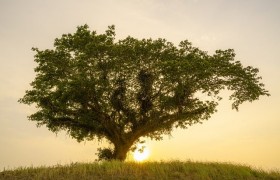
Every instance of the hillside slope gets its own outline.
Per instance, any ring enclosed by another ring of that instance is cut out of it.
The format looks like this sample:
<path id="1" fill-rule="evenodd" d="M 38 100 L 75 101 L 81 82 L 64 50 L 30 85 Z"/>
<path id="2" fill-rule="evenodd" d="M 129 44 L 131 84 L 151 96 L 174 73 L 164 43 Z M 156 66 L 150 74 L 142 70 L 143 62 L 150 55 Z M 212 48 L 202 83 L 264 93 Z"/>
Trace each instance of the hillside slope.
<path id="1" fill-rule="evenodd" d="M 132 180 L 141 179 L 155 179 L 159 180 L 163 179 L 182 179 L 205 180 L 234 180 L 234 179 L 238 180 L 247 179 L 251 180 L 258 179 L 263 179 L 280 180 L 280 172 L 267 172 L 260 170 L 253 169 L 247 166 L 235 165 L 227 163 L 213 163 L 191 162 L 190 161 L 184 162 L 177 161 L 163 162 L 143 162 L 145 163 L 127 162 L 125 163 L 114 161 L 113 162 L 73 163 L 65 166 L 59 165 L 52 167 L 42 167 L 34 168 L 30 167 L 26 168 L 20 168 L 13 170 L 5 170 L 0 173 L 0 179 L 53 179 L 63 179 L 67 180 L 76 179 L 82 180 L 87 179 L 134 179 Z"/>

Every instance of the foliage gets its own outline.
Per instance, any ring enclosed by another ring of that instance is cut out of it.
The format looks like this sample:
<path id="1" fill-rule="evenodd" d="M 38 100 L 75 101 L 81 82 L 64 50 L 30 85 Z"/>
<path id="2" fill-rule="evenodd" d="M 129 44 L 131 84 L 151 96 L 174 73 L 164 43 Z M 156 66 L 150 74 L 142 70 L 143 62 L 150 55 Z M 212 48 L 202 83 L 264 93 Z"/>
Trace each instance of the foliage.
<path id="1" fill-rule="evenodd" d="M 109 161 L 113 159 L 114 159 L 114 150 L 110 148 L 105 148 L 101 149 L 103 148 L 99 148 L 97 149 L 98 153 L 96 154 L 98 157 L 97 161 L 98 160 L 99 161 L 104 160 Z"/>
<path id="2" fill-rule="evenodd" d="M 39 65 L 35 68 L 36 76 L 35 80 L 31 83 L 32 89 L 28 90 L 20 102 L 27 104 L 37 104 L 38 111 L 30 116 L 29 119 L 37 122 L 38 126 L 46 125 L 48 129 L 54 132 L 65 129 L 71 136 L 79 141 L 105 138 L 114 145 L 113 159 L 125 160 L 127 151 L 142 137 L 149 137 L 160 141 L 162 135 L 171 133 L 174 127 L 184 128 L 210 118 L 215 111 L 220 99 L 219 92 L 224 89 L 228 89 L 233 93 L 229 98 L 233 101 L 232 108 L 238 110 L 239 105 L 246 101 L 250 102 L 256 100 L 263 95 L 269 95 L 260 81 L 257 68 L 242 66 L 241 62 L 234 60 L 235 54 L 232 49 L 224 50 L 217 50 L 215 54 L 211 55 L 192 46 L 190 42 L 186 40 L 181 42 L 178 47 L 164 39 L 144 39 L 140 40 L 130 37 L 116 41 L 114 26 L 110 26 L 105 34 L 98 34 L 94 31 L 90 31 L 88 25 L 78 27 L 74 34 L 65 34 L 55 40 L 53 49 L 40 50 L 34 47 L 35 54 L 35 62 Z M 210 98 L 199 99 L 197 94 L 204 94 Z"/>
<path id="3" fill-rule="evenodd" d="M 247 166 L 229 164 L 227 163 L 218 163 L 186 162 L 175 161 L 165 162 L 148 162 L 142 163 L 111 161 L 109 162 L 105 161 L 101 163 L 72 163 L 74 164 L 64 166 L 58 165 L 54 167 L 26 168 L 21 168 L 13 170 L 6 170 L 0 173 L 0 179 L 12 180 L 15 179 L 26 179 L 30 180 L 41 179 L 65 179 L 69 180 L 73 179 L 163 179 L 184 179 L 207 180 L 218 180 L 231 179 L 246 180 L 250 179 L 254 180 L 261 179 L 269 179 L 274 180 L 280 179 L 280 175 L 279 171 L 266 172 L 262 170 L 257 170 Z"/>

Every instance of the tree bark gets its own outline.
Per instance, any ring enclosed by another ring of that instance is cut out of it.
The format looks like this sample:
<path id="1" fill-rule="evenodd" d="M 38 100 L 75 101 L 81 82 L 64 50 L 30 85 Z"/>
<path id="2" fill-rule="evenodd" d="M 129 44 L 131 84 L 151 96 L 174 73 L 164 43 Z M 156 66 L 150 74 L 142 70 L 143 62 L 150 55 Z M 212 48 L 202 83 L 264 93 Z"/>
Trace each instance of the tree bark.
<path id="1" fill-rule="evenodd" d="M 128 151 L 129 151 L 134 142 L 134 141 L 132 142 L 128 141 L 130 142 L 122 143 L 114 143 L 114 152 L 113 157 L 115 160 L 124 161 L 126 159 Z"/>

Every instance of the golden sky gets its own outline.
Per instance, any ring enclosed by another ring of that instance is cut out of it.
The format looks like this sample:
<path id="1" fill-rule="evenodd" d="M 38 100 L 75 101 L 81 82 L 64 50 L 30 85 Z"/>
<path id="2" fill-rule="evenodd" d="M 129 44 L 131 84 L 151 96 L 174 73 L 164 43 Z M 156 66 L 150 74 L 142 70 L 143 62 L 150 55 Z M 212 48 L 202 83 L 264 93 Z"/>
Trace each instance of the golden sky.
<path id="1" fill-rule="evenodd" d="M 261 97 L 259 101 L 242 104 L 239 112 L 231 110 L 231 105 L 227 98 L 228 92 L 224 92 L 224 100 L 220 103 L 218 111 L 212 118 L 202 124 L 195 125 L 185 130 L 175 130 L 171 137 L 165 137 L 161 142 L 148 141 L 146 145 L 150 148 L 150 160 L 168 160 L 172 159 L 202 161 L 209 161 L 232 162 L 250 165 L 267 169 L 280 169 L 280 94 L 280 34 L 280 1 L 274 0 L 210 0 L 101 0 L 62 0 L 58 1 L 52 0 L 45 1 L 39 0 L 0 0 L 0 172 L 4 167 L 9 168 L 21 166 L 53 165 L 79 161 L 84 162 L 94 161 L 97 147 L 105 145 L 96 141 L 78 143 L 63 133 L 53 134 L 44 127 L 36 128 L 35 123 L 27 120 L 27 116 L 34 112 L 33 108 L 17 103 L 18 99 L 24 95 L 35 75 L 33 70 L 36 65 L 33 61 L 33 53 L 30 47 L 38 47 L 39 49 L 52 48 L 53 40 L 65 33 L 71 33 L 75 31 L 77 26 L 87 23 L 91 29 L 103 34 L 108 25 L 116 25 L 117 38 L 123 38 L 129 35 L 139 38 L 164 38 L 176 44 L 182 40 L 188 39 L 201 49 L 212 53 L 217 49 L 233 48 L 237 55 L 236 59 L 241 61 L 245 65 L 250 65 L 259 68 L 264 83 L 272 96 L 268 97 Z"/>

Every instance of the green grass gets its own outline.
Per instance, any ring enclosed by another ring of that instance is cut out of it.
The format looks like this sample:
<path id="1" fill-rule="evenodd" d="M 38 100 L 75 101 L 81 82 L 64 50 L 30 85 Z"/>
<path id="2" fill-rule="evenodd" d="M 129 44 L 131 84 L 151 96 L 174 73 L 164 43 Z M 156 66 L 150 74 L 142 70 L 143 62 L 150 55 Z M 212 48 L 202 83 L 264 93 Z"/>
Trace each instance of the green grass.
<path id="1" fill-rule="evenodd" d="M 35 167 L 20 168 L 12 170 L 5 170 L 0 173 L 0 179 L 20 179 L 24 180 L 33 179 L 63 179 L 67 180 L 76 179 L 80 180 L 95 179 L 131 179 L 135 180 L 140 179 L 154 179 L 158 180 L 171 179 L 182 179 L 205 180 L 240 180 L 244 179 L 248 180 L 261 179 L 271 179 L 280 180 L 280 172 L 265 172 L 267 171 L 253 169 L 247 166 L 235 165 L 227 163 L 213 163 L 191 162 L 190 161 L 184 162 L 177 161 L 161 162 L 147 162 L 143 163 L 129 162 L 121 163 L 123 162 L 114 161 L 113 162 L 75 163 L 63 166 L 59 165 L 52 167 L 43 167 L 33 168 Z"/>

